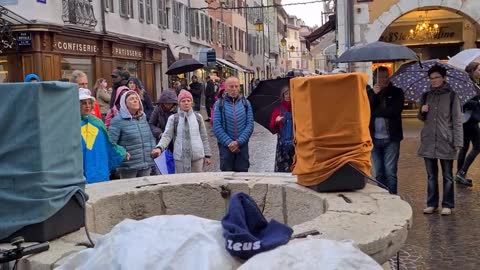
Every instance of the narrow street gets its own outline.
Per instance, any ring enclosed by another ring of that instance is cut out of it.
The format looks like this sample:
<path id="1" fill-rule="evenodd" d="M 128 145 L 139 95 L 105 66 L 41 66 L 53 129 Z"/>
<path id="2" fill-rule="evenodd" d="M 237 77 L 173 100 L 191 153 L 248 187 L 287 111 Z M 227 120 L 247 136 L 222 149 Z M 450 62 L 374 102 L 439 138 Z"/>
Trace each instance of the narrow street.
<path id="1" fill-rule="evenodd" d="M 406 244 L 400 253 L 401 269 L 477 269 L 480 264 L 480 252 L 477 247 L 480 243 L 480 232 L 474 228 L 480 223 L 480 185 L 477 180 L 480 176 L 479 161 L 477 160 L 472 166 L 468 176 L 474 180 L 474 188 L 466 188 L 456 185 L 456 207 L 453 215 L 444 218 L 438 214 L 424 215 L 422 211 L 426 203 L 426 175 L 423 160 L 416 155 L 419 133 L 422 126 L 421 122 L 413 118 L 404 119 L 404 130 L 405 138 L 401 145 L 401 152 L 399 164 L 399 191 L 402 198 L 411 204 L 413 211 L 413 227 L 410 233 Z M 262 127 L 256 124 L 254 133 L 250 141 L 251 172 L 269 172 L 273 171 L 276 137 Z M 210 140 L 214 155 L 214 163 L 206 170 L 211 171 L 218 171 L 218 152 L 215 139 L 210 130 Z M 392 258 L 391 263 L 392 269 L 396 269 L 396 261 Z"/>

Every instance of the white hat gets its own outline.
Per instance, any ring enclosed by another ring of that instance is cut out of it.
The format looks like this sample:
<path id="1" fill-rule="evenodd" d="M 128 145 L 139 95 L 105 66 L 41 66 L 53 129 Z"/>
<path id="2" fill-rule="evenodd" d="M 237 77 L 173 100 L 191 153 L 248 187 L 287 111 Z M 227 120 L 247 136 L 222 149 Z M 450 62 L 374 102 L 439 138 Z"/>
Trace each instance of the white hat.
<path id="1" fill-rule="evenodd" d="M 79 100 L 85 100 L 89 99 L 93 101 L 94 103 L 95 99 L 91 94 L 90 90 L 85 88 L 79 88 Z"/>

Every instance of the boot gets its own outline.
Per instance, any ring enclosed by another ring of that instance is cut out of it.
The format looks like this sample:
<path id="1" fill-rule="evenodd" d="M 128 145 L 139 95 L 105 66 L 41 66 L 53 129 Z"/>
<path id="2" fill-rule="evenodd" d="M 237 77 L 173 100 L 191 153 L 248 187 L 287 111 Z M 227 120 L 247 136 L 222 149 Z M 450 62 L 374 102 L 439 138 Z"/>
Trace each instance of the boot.
<path id="1" fill-rule="evenodd" d="M 470 187 L 474 186 L 473 185 L 471 180 L 467 179 L 466 178 L 466 173 L 463 171 L 458 171 L 458 172 L 455 178 L 455 181 L 460 184 Z"/>

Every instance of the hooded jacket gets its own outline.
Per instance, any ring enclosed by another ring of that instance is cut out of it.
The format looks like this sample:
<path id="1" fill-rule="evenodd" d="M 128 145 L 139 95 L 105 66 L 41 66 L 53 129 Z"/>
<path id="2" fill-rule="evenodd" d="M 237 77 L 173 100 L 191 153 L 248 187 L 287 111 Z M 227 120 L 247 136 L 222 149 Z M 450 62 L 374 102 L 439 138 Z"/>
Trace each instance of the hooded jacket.
<path id="1" fill-rule="evenodd" d="M 421 132 L 421 140 L 418 155 L 425 158 L 451 160 L 457 159 L 457 149 L 463 147 L 463 136 L 462 115 L 460 101 L 456 93 L 451 94 L 452 90 L 446 82 L 443 87 L 439 89 L 433 89 L 426 93 L 422 98 L 422 105 L 429 104 L 429 111 L 426 113 L 419 112 L 419 119 L 424 122 L 424 126 Z"/>
<path id="2" fill-rule="evenodd" d="M 174 114 L 176 110 L 175 105 L 170 111 L 166 112 L 162 109 L 162 104 L 177 104 L 177 97 L 175 92 L 170 90 L 165 90 L 167 91 L 163 91 L 158 101 L 158 104 L 155 108 L 151 116 L 149 121 L 150 127 L 155 138 L 160 139 L 162 133 L 164 132 L 167 122 L 169 116 Z M 169 150 L 173 150 L 173 148 Z"/>
<path id="3" fill-rule="evenodd" d="M 140 99 L 139 95 L 134 91 L 128 91 L 121 96 L 119 113 L 111 120 L 109 131 L 109 135 L 112 141 L 113 142 L 123 146 L 130 155 L 130 160 L 123 162 L 119 169 L 122 170 L 138 170 L 148 168 L 154 164 L 150 154 L 155 147 L 155 140 L 152 134 L 145 115 L 143 111 L 143 107 L 140 101 L 140 110 L 138 116 L 132 116 L 126 105 L 126 98 L 127 94 L 133 92 Z"/>
<path id="4" fill-rule="evenodd" d="M 152 101 L 148 93 L 143 87 L 143 86 L 138 78 L 134 77 L 130 77 L 128 80 L 127 85 L 128 87 L 128 82 L 133 81 L 137 87 L 136 92 L 140 95 L 142 103 L 144 109 L 144 113 L 145 113 L 147 117 L 147 121 L 149 120 L 154 109 Z"/>
<path id="5" fill-rule="evenodd" d="M 105 124 L 108 130 L 111 120 L 118 114 L 119 110 L 115 104 L 107 113 L 105 121 Z M 118 99 L 118 105 L 120 102 L 121 95 L 127 91 L 130 91 L 128 87 L 124 86 L 122 86 L 117 90 L 115 98 L 115 102 L 116 104 Z"/>

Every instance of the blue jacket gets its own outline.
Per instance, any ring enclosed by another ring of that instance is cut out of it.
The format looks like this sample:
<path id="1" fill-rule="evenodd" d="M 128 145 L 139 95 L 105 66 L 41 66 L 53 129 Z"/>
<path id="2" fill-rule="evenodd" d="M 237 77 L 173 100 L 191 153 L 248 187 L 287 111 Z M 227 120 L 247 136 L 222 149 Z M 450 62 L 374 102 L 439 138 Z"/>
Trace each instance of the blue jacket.
<path id="1" fill-rule="evenodd" d="M 245 99 L 247 112 L 245 109 L 244 102 L 240 99 L 244 99 L 244 97 L 233 99 L 227 95 L 225 95 L 215 103 L 215 105 L 213 120 L 213 130 L 218 142 L 219 143 L 224 146 L 228 146 L 232 141 L 237 141 L 241 146 L 248 143 L 249 139 L 253 132 L 254 122 L 252 107 L 249 101 Z M 224 99 L 223 110 L 219 110 L 221 99 Z"/>
<path id="2" fill-rule="evenodd" d="M 119 169 L 122 170 L 137 170 L 147 168 L 153 166 L 153 161 L 150 155 L 151 151 L 155 148 L 156 142 L 153 136 L 145 115 L 142 111 L 140 117 L 133 117 L 128 111 L 125 104 L 125 100 L 126 94 L 133 91 L 128 91 L 122 95 L 120 103 L 121 108 L 119 114 L 112 119 L 108 132 L 112 142 L 116 143 L 124 147 L 131 157 L 128 161 L 125 160 Z"/>

